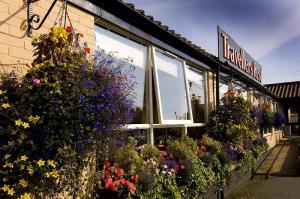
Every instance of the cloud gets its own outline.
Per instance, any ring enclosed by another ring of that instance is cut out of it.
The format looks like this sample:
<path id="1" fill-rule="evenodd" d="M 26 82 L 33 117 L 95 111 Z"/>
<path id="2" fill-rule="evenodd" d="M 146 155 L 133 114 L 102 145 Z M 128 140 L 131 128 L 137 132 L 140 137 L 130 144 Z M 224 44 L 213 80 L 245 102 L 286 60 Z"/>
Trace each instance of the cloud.
<path id="1" fill-rule="evenodd" d="M 261 35 L 257 42 L 254 46 L 255 50 L 254 54 L 258 59 L 262 59 L 262 58 L 283 45 L 287 43 L 295 38 L 300 35 L 300 28 L 299 24 L 300 18 L 300 8 L 295 11 L 290 13 L 290 17 L 286 18 L 283 24 L 280 24 L 278 28 L 274 30 L 269 30 L 265 35 Z"/>

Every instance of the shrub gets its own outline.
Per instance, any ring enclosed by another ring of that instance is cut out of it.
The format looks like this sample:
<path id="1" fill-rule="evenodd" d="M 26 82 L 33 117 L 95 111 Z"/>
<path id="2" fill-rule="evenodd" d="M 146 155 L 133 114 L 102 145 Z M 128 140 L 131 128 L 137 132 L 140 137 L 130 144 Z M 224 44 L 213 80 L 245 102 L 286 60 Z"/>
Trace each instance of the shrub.
<path id="1" fill-rule="evenodd" d="M 241 97 L 228 96 L 222 98 L 222 103 L 217 109 L 212 112 L 208 129 L 209 135 L 213 138 L 220 141 L 238 143 L 242 144 L 244 141 L 244 139 L 248 139 L 250 136 L 253 140 L 256 136 L 256 119 L 252 112 L 252 107 L 250 103 L 246 101 Z"/>
<path id="2" fill-rule="evenodd" d="M 186 185 L 187 187 L 184 193 L 184 197 L 191 198 L 198 198 L 202 196 L 210 187 L 214 181 L 214 174 L 211 169 L 204 166 L 204 165 L 199 158 L 198 160 L 196 142 L 190 138 L 186 138 L 183 140 L 179 140 L 169 141 L 167 145 L 167 149 L 178 161 L 180 168 L 177 174 L 177 181 L 178 185 Z M 188 140 L 188 144 L 186 144 L 185 140 Z"/>

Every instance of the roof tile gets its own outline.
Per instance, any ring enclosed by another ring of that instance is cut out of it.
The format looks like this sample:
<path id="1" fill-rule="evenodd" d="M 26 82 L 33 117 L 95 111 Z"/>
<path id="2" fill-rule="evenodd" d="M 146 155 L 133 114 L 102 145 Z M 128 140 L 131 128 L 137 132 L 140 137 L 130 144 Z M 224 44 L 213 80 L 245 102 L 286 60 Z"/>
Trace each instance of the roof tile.
<path id="1" fill-rule="evenodd" d="M 295 81 L 297 82 L 289 82 L 273 84 L 267 84 L 265 85 L 270 91 L 276 95 L 281 98 L 300 98 L 300 81 Z"/>

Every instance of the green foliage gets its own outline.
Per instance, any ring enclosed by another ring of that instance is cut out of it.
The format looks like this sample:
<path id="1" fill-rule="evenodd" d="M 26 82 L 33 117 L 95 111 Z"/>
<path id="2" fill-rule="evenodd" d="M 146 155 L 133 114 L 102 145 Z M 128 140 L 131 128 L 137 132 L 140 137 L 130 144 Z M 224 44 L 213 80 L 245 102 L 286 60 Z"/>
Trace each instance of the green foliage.
<path id="1" fill-rule="evenodd" d="M 198 151 L 198 149 L 197 142 L 195 141 L 191 138 L 187 136 L 186 136 L 180 140 L 176 140 L 168 141 L 167 144 L 167 150 L 171 151 L 172 155 L 176 157 L 186 157 L 188 156 L 195 157 Z"/>
<path id="2" fill-rule="evenodd" d="M 187 187 L 185 193 L 184 193 L 186 198 L 192 198 L 197 199 L 203 197 L 203 194 L 207 191 L 208 191 L 215 181 L 215 176 L 211 168 L 209 167 L 205 167 L 201 160 L 199 159 L 193 159 L 189 162 L 192 164 L 188 166 L 187 169 L 192 169 L 192 171 L 189 176 L 188 179 Z"/>
<path id="3" fill-rule="evenodd" d="M 148 145 L 144 145 L 141 147 L 143 147 L 141 151 L 141 155 L 142 159 L 146 161 L 147 160 L 151 159 L 157 162 L 159 162 L 159 160 L 161 156 L 162 152 L 160 152 L 156 146 Z"/>
<path id="4" fill-rule="evenodd" d="M 119 167 L 124 169 L 129 175 L 133 175 L 137 173 L 142 169 L 143 165 L 143 160 L 140 155 L 136 150 L 136 140 L 135 140 L 132 138 L 131 137 L 129 143 L 125 146 L 119 149 L 115 152 L 114 158 L 113 158 L 115 162 Z"/>
<path id="5" fill-rule="evenodd" d="M 220 154 L 222 149 L 222 143 L 210 137 L 206 134 L 204 135 L 203 136 L 201 140 L 201 144 L 202 144 L 210 149 L 207 149 L 214 154 Z"/>
<path id="6" fill-rule="evenodd" d="M 159 174 L 154 174 L 153 179 L 153 185 L 150 190 L 149 188 L 148 190 L 138 189 L 136 193 L 136 197 L 140 199 L 146 199 L 150 198 L 157 199 L 180 199 L 180 195 L 176 182 L 176 178 L 175 174 L 171 173 L 167 173 L 163 174 L 164 173 L 157 173 Z"/>

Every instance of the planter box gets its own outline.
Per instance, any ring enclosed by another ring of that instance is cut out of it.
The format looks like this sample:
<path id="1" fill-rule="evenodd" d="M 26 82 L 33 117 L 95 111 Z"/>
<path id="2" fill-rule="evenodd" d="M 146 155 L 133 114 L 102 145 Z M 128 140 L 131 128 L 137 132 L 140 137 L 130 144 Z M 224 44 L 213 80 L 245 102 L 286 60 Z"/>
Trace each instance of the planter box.
<path id="1" fill-rule="evenodd" d="M 252 175 L 253 175 L 253 171 L 256 171 L 257 169 L 262 163 L 269 154 L 271 151 L 272 150 L 268 150 L 262 156 L 258 162 L 254 165 L 253 170 L 246 171 L 242 171 L 238 169 L 233 170 L 231 174 L 231 177 L 227 186 L 224 187 L 224 189 L 223 194 L 217 187 L 213 187 L 208 191 L 204 194 L 204 199 L 222 199 L 222 198 L 230 193 L 239 186 L 246 182 L 247 180 L 251 179 Z"/>

